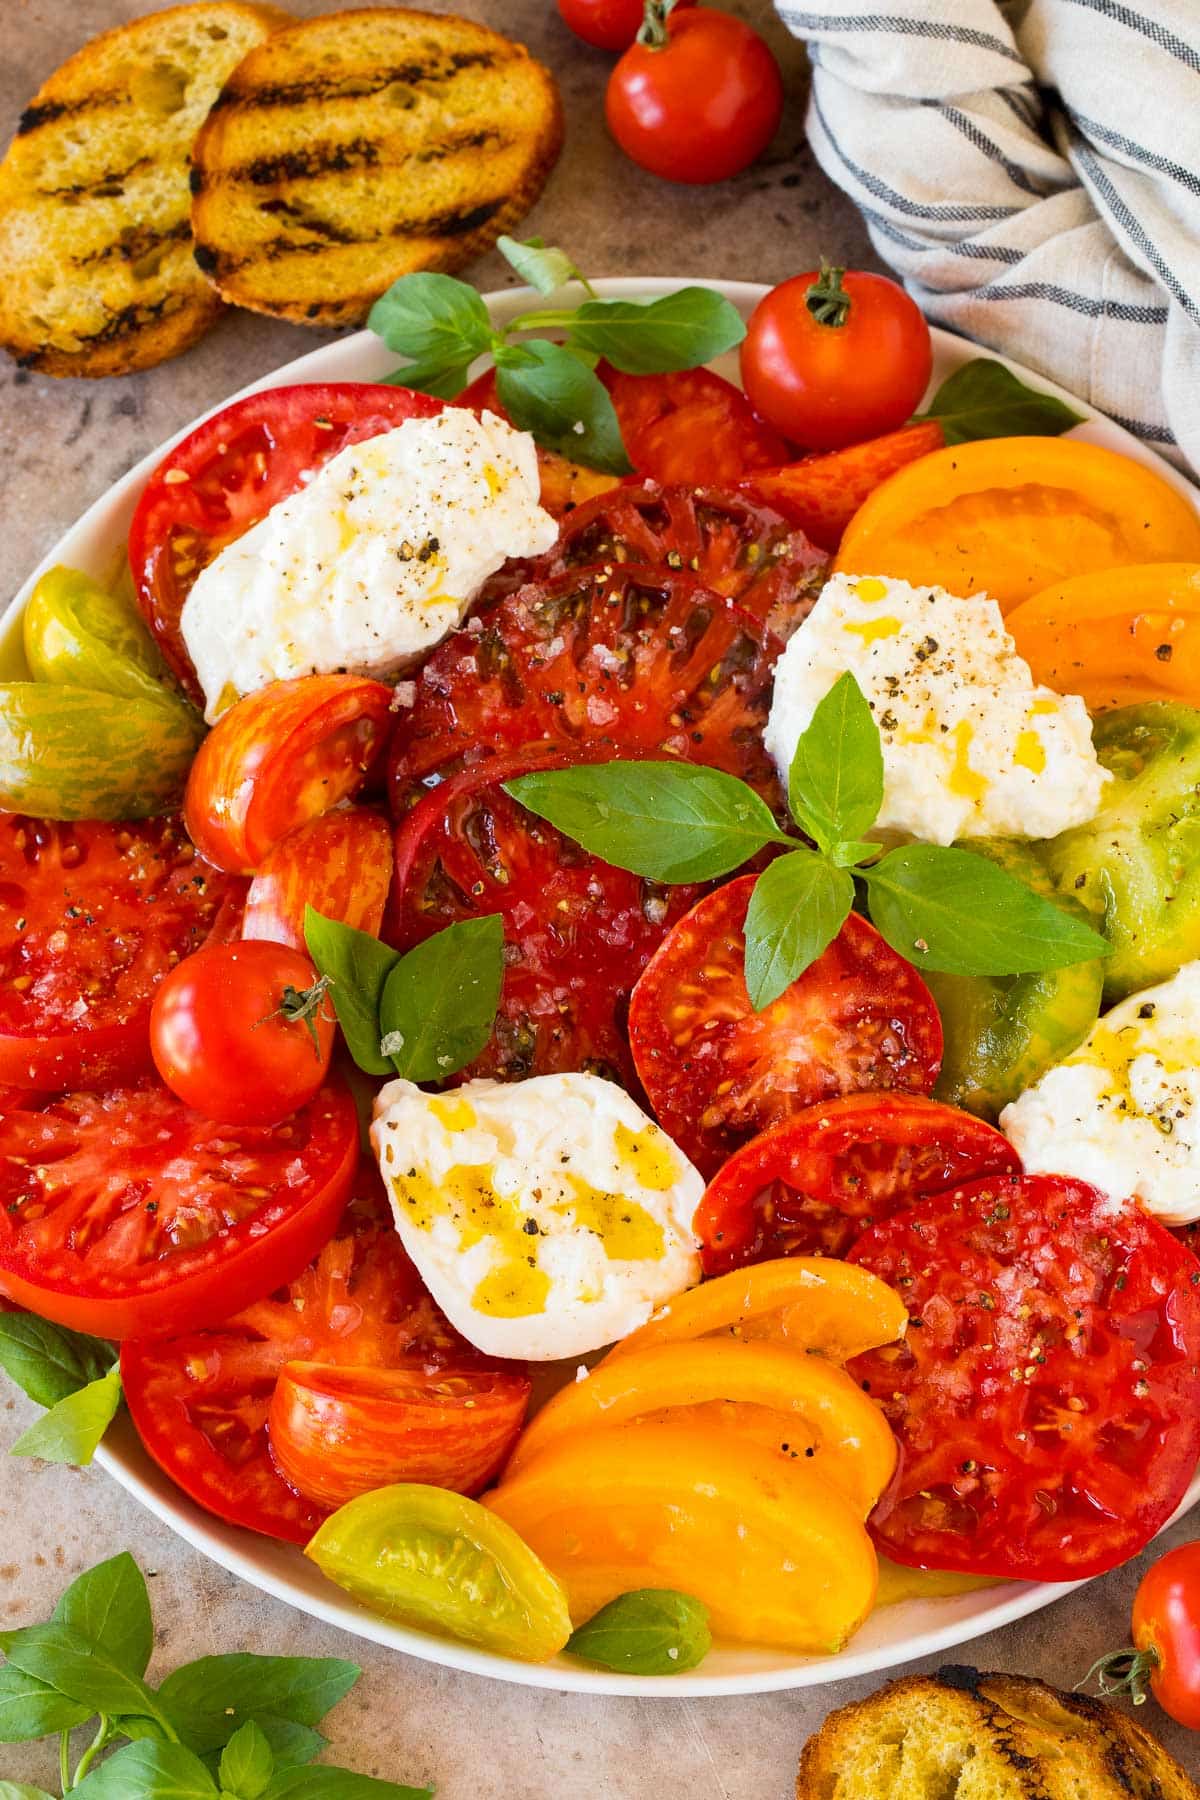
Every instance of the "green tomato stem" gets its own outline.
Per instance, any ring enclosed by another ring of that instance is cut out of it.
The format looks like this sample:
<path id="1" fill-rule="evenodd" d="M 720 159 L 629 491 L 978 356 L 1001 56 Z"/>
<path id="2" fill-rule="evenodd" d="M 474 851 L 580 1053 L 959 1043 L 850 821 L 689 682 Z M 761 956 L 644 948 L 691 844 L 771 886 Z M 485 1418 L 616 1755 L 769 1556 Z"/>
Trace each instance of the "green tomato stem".
<path id="1" fill-rule="evenodd" d="M 844 267 L 831 264 L 822 257 L 818 279 L 809 285 L 805 293 L 805 304 L 812 318 L 819 324 L 837 329 L 845 325 L 852 304 L 850 295 L 843 288 Z"/>
<path id="2" fill-rule="evenodd" d="M 646 0 L 643 21 L 637 35 L 637 43 L 652 50 L 661 50 L 670 41 L 665 23 L 677 0 Z"/>
<path id="3" fill-rule="evenodd" d="M 1078 1686 L 1082 1687 L 1095 1678 L 1100 1694 L 1106 1697 L 1127 1694 L 1135 1705 L 1143 1704 L 1147 1699 L 1150 1679 L 1161 1663 L 1161 1657 L 1153 1645 L 1140 1649 L 1130 1646 L 1102 1657 L 1094 1663 Z"/>

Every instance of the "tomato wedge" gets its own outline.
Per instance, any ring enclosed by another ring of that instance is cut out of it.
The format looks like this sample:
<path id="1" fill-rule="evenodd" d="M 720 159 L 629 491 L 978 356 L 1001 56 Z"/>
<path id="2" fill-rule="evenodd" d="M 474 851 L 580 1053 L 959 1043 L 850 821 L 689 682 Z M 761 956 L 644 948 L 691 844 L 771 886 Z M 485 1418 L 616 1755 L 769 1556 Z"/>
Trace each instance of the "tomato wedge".
<path id="1" fill-rule="evenodd" d="M 1133 1205 L 1120 1210 L 1088 1185 L 1053 1175 L 984 1180 L 928 1199 L 872 1228 L 853 1247 L 852 1260 L 903 1292 L 913 1323 L 902 1344 L 857 1358 L 850 1371 L 882 1405 L 900 1442 L 900 1469 L 869 1523 L 878 1546 L 897 1562 L 986 1576 L 1062 1581 L 1095 1576 L 1135 1556 L 1178 1506 L 1200 1456 L 1200 1266 L 1162 1225 Z"/>
<path id="2" fill-rule="evenodd" d="M 1020 655 L 1029 663 L 1035 679 L 1062 692 L 1079 693 L 1093 712 L 1152 701 L 1178 701 L 1195 706 L 1200 703 L 1200 563 L 1160 563 L 1124 567 L 1076 576 L 1031 597 L 1010 613 L 1006 622 Z"/>
<path id="3" fill-rule="evenodd" d="M 125 1080 L 150 1067 L 149 1016 L 154 993 L 164 974 L 221 927 L 225 903 L 236 899 L 239 885 L 201 860 L 175 817 L 126 823 L 65 823 L 0 813 L 0 1082 L 46 1091 Z"/>
<path id="4" fill-rule="evenodd" d="M 601 369 L 617 413 L 628 455 L 641 476 L 663 483 L 732 484 L 752 470 L 774 467 L 789 460 L 787 444 L 756 415 L 741 389 L 709 369 L 701 368 L 655 375 L 634 375 Z"/>
<path id="5" fill-rule="evenodd" d="M 728 1160 L 706 1190 L 695 1220 L 705 1274 L 713 1275 L 766 1259 L 795 1254 L 843 1257 L 863 1230 L 923 1197 L 983 1176 L 1020 1172 L 1020 1161 L 1006 1138 L 991 1126 L 965 1112 L 910 1093 L 856 1093 L 806 1109 L 749 1141 Z"/>
<path id="6" fill-rule="evenodd" d="M 340 807 L 308 821 L 279 841 L 264 857 L 247 893 L 242 932 L 243 938 L 267 938 L 303 951 L 305 944 L 303 927 L 305 906 L 310 904 L 321 914 L 374 936 L 380 931 L 391 881 L 393 858 L 391 832 L 384 817 L 364 807 Z"/>
<path id="7" fill-rule="evenodd" d="M 121 1354 L 122 1383 L 133 1421 L 149 1454 L 192 1500 L 224 1520 L 289 1542 L 306 1543 L 328 1510 L 298 1494 L 281 1476 L 271 1454 L 266 1423 L 280 1371 L 295 1360 L 359 1369 L 410 1366 L 416 1360 L 433 1370 L 446 1358 L 459 1362 L 471 1353 L 439 1313 L 402 1248 L 374 1164 L 364 1158 L 354 1176 L 352 1196 L 333 1235 L 300 1273 L 217 1328 L 162 1340 L 124 1342 Z"/>
<path id="8" fill-rule="evenodd" d="M 220 1319 L 297 1275 L 330 1232 L 346 1200 L 357 1158 L 358 1126 L 353 1099 L 342 1084 L 330 1083 L 292 1117 L 273 1127 L 216 1125 L 180 1102 L 166 1088 L 148 1081 L 137 1087 L 71 1093 L 31 1111 L 12 1111 L 0 1118 L 0 1292 L 30 1310 L 77 1330 L 117 1339 L 191 1329 Z"/>
<path id="9" fill-rule="evenodd" d="M 905 466 L 945 445 L 941 426 L 932 421 L 913 424 L 841 450 L 809 456 L 781 468 L 757 472 L 742 479 L 741 488 L 773 508 L 825 549 L 835 551 L 855 512 L 882 483 Z"/>
<path id="10" fill-rule="evenodd" d="M 533 582 L 472 620 L 466 630 L 447 639 L 429 658 L 415 687 L 414 705 L 398 712 L 389 769 L 393 809 L 401 817 L 421 784 L 469 759 L 538 743 L 600 755 L 666 755 L 721 767 L 771 795 L 776 791 L 775 770 L 761 744 L 779 642 L 727 598 L 707 592 L 688 574 L 606 563 L 568 571 L 546 582 Z"/>
<path id="11" fill-rule="evenodd" d="M 354 382 L 297 385 L 275 388 L 240 399 L 203 422 L 171 450 L 150 476 L 132 520 L 128 553 L 139 606 L 168 661 L 194 698 L 203 701 L 178 624 L 183 604 L 197 576 L 220 552 L 348 445 L 393 429 L 411 417 L 426 417 L 441 410 L 443 402 L 398 386 Z"/>
<path id="12" fill-rule="evenodd" d="M 543 750 L 522 756 L 493 758 L 442 783 L 416 805 L 397 832 L 395 886 L 387 937 L 404 950 L 454 922 L 494 913 L 503 917 L 507 961 L 492 1042 L 461 1076 L 509 1079 L 554 1072 L 584 1070 L 604 1074 L 636 1090 L 637 1081 L 623 1024 L 632 986 L 671 924 L 695 899 L 695 887 L 660 887 L 605 864 L 520 806 L 502 790 L 505 780 L 533 769 L 566 765 L 563 759 Z"/>
<path id="13" fill-rule="evenodd" d="M 816 1102 L 847 1093 L 895 1089 L 928 1093 L 940 1066 L 942 1035 L 936 1005 L 920 977 L 865 920 L 852 912 L 832 944 L 777 1000 L 757 1014 L 751 1006 L 744 979 L 744 921 L 756 877 L 747 874 L 704 897 L 675 925 L 640 977 L 630 1002 L 629 1029 L 635 1067 L 660 1124 L 708 1178 L 748 1138 Z"/>

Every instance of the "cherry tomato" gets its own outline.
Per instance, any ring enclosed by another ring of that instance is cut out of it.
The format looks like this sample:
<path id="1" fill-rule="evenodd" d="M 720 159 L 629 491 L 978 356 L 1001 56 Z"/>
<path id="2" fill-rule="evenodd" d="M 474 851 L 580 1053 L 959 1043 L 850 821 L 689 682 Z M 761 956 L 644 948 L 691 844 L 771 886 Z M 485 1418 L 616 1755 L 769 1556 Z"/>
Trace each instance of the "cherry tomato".
<path id="1" fill-rule="evenodd" d="M 382 749 L 393 691 L 381 683 L 350 675 L 310 675 L 269 684 L 230 707 L 205 739 L 191 768 L 184 800 L 184 817 L 191 838 L 212 863 L 231 872 L 255 873 L 274 846 L 295 829 L 335 806 L 362 787 Z"/>
<path id="2" fill-rule="evenodd" d="M 903 1343 L 856 1358 L 849 1370 L 883 1407 L 901 1445 L 899 1472 L 869 1521 L 877 1545 L 896 1562 L 984 1576 L 1059 1581 L 1096 1576 L 1137 1554 L 1177 1508 L 1200 1457 L 1200 1266 L 1162 1225 L 1133 1205 L 1115 1212 L 1109 1200 L 1085 1184 L 1055 1176 L 1000 1176 L 936 1195 L 872 1227 L 853 1247 L 851 1259 L 903 1293 L 912 1322 Z"/>
<path id="3" fill-rule="evenodd" d="M 593 47 L 608 51 L 624 51 L 634 42 L 644 17 L 644 0 L 557 0 L 559 14 L 575 35 Z"/>
<path id="4" fill-rule="evenodd" d="M 325 1079 L 333 1050 L 335 1023 L 332 1005 L 315 985 L 317 973 L 306 957 L 286 945 L 257 940 L 207 947 L 182 962 L 164 978 L 153 1004 L 150 1029 L 152 1054 L 161 1078 L 180 1099 L 211 1119 L 228 1124 L 271 1125 L 311 1101 Z"/>
<path id="5" fill-rule="evenodd" d="M 279 841 L 263 860 L 247 892 L 242 934 L 245 939 L 267 939 L 304 950 L 304 908 L 310 903 L 319 913 L 373 936 L 379 935 L 392 874 L 392 838 L 384 817 L 362 807 L 345 807 L 317 816 Z"/>
<path id="6" fill-rule="evenodd" d="M 127 823 L 64 823 L 0 813 L 0 1082 L 47 1091 L 125 1080 L 151 1067 L 148 1026 L 153 992 L 167 970 L 216 932 L 240 886 L 200 859 L 176 817 Z"/>
<path id="7" fill-rule="evenodd" d="M 942 1047 L 941 1024 L 931 995 L 916 971 L 889 947 L 869 923 L 853 912 L 832 944 L 777 1000 L 757 1014 L 751 1006 L 744 979 L 744 922 L 756 876 L 746 874 L 700 900 L 670 932 L 641 975 L 630 1001 L 629 1029 L 635 1067 L 660 1124 L 706 1176 L 711 1177 L 730 1154 L 752 1136 L 816 1102 L 847 1093 L 892 1089 L 928 1093 L 938 1072 Z"/>
<path id="8" fill-rule="evenodd" d="M 771 507 L 825 549 L 835 551 L 854 514 L 876 488 L 907 464 L 944 447 L 944 432 L 935 421 L 924 421 L 837 451 L 807 457 L 778 469 L 756 472 L 743 478 L 738 486 Z"/>
<path id="9" fill-rule="evenodd" d="M 358 1125 L 353 1099 L 340 1083 L 327 1084 L 308 1105 L 275 1127 L 217 1125 L 186 1106 L 162 1086 L 149 1080 L 136 1087 L 66 1094 L 34 1110 L 9 1112 L 0 1117 L 0 1292 L 34 1312 L 71 1328 L 111 1338 L 158 1335 L 213 1323 L 293 1278 L 326 1239 L 344 1204 L 357 1162 Z"/>
<path id="10" fill-rule="evenodd" d="M 398 386 L 353 382 L 298 385 L 276 388 L 236 401 L 200 424 L 168 453 L 149 478 L 131 523 L 129 557 L 139 606 L 167 659 L 194 699 L 203 699 L 178 626 L 183 604 L 198 574 L 228 544 L 252 527 L 278 502 L 297 490 L 305 479 L 348 445 L 441 410 L 443 402 Z"/>
<path id="11" fill-rule="evenodd" d="M 798 275 L 774 288 L 754 309 L 740 352 L 742 381 L 751 403 L 774 428 L 801 445 L 818 450 L 833 450 L 896 430 L 910 417 L 924 394 L 933 366 L 929 329 L 918 307 L 897 283 L 873 273 L 849 272 L 823 263 L 821 270 Z"/>
<path id="12" fill-rule="evenodd" d="M 856 1093 L 805 1109 L 748 1142 L 729 1159 L 710 1184 L 694 1219 L 706 1275 L 715 1275 L 746 1264 L 786 1255 L 844 1256 L 864 1229 L 923 1197 L 983 1176 L 1020 1171 L 1016 1153 L 998 1130 L 971 1115 L 911 1093 Z"/>
<path id="13" fill-rule="evenodd" d="M 779 124 L 783 106 L 783 81 L 777 61 L 763 39 L 748 25 L 729 14 L 702 6 L 674 10 L 663 20 L 661 3 L 648 8 L 648 28 L 655 42 L 634 42 L 614 68 L 606 91 L 606 117 L 614 139 L 632 160 L 653 174 L 681 183 L 704 184 L 727 179 L 749 165 L 767 148 Z"/>
<path id="14" fill-rule="evenodd" d="M 1200 1729 L 1200 1541 L 1180 1545 L 1159 1558 L 1144 1575 L 1135 1594 L 1132 1612 L 1133 1656 L 1126 1652 L 1104 1659 L 1104 1665 L 1126 1665 L 1119 1683 L 1102 1682 L 1103 1691 L 1113 1691 L 1113 1685 L 1131 1689 L 1136 1699 L 1143 1698 L 1146 1680 L 1161 1707 L 1177 1722 L 1193 1730 Z"/>

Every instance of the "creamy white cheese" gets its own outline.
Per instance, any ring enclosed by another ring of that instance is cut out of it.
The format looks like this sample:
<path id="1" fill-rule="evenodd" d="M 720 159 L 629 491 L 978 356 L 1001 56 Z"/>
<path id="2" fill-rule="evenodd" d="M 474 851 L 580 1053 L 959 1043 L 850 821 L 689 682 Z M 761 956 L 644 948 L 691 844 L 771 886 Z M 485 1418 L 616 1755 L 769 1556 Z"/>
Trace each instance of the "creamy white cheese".
<path id="1" fill-rule="evenodd" d="M 181 630 L 214 720 L 236 699 L 275 679 L 343 671 L 384 678 L 402 670 L 455 627 L 482 584 L 508 557 L 538 555 L 555 541 L 556 523 L 541 507 L 535 441 L 491 414 L 450 407 L 346 448 L 219 555 L 198 577 L 182 609 Z"/>
<path id="2" fill-rule="evenodd" d="M 596 1075 L 566 1072 L 508 1084 L 481 1079 L 446 1095 L 430 1095 L 403 1079 L 390 1082 L 376 1098 L 371 1138 L 405 1248 L 453 1325 L 476 1347 L 490 1354 L 533 1361 L 576 1357 L 619 1339 L 644 1322 L 656 1306 L 698 1282 L 700 1271 L 692 1220 L 705 1186 L 697 1170 L 622 1089 Z"/>
<path id="3" fill-rule="evenodd" d="M 1030 1171 L 1059 1173 L 1085 1180 L 1120 1201 L 1133 1197 L 1169 1225 L 1200 1219 L 1200 962 L 1191 962 L 1164 984 L 1133 994 L 1106 1014 L 1078 1050 L 1039 1079 L 1002 1112 L 1000 1124 Z"/>
<path id="4" fill-rule="evenodd" d="M 785 781 L 799 736 L 841 673 L 853 672 L 880 726 L 886 787 L 877 825 L 941 846 L 963 837 L 997 835 L 1043 838 L 1085 822 L 1095 814 L 1107 776 L 1096 757 L 1085 702 L 1036 684 L 1006 630 L 997 604 L 982 594 L 962 600 L 939 588 L 917 588 L 901 580 L 833 575 L 777 665 L 772 706 L 764 740 Z"/>

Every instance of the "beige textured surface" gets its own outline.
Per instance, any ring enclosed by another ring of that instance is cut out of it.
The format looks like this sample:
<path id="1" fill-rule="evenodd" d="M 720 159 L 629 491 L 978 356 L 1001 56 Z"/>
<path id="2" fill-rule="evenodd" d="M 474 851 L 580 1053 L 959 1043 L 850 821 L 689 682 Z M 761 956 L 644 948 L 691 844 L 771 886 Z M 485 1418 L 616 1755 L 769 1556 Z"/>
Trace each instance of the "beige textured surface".
<path id="1" fill-rule="evenodd" d="M 71 1575 L 125 1547 L 152 1571 L 160 1673 L 197 1654 L 237 1648 L 351 1656 L 362 1664 L 365 1677 L 330 1721 L 337 1760 L 364 1772 L 435 1786 L 447 1800 L 788 1800 L 801 1743 L 829 1708 L 872 1689 L 874 1679 L 796 1693 L 716 1702 L 608 1701 L 512 1688 L 431 1668 L 341 1635 L 247 1588 L 187 1548 L 99 1473 L 49 1469 L 0 1457 L 0 1626 L 43 1618 Z M 770 156 L 735 183 L 696 193 L 659 184 L 620 160 L 605 136 L 600 105 L 608 59 L 577 44 L 560 24 L 552 0 L 459 0 L 460 8 L 526 41 L 555 70 L 565 91 L 568 149 L 526 231 L 566 244 L 591 274 L 674 273 L 776 281 L 813 262 L 820 249 L 860 262 L 868 252 L 858 219 L 816 171 L 803 144 L 801 105 L 795 100 Z M 135 378 L 96 384 L 23 377 L 0 362 L 0 598 L 5 598 L 77 513 L 161 439 L 250 378 L 314 346 L 321 336 L 232 313 L 188 356 Z M 1123 1641 L 1137 1568 L 1116 1574 L 1023 1624 L 979 1641 L 961 1654 L 983 1666 L 1020 1670 L 1070 1684 L 1100 1652 Z M 48 70 L 88 35 L 146 9 L 138 0 L 2 0 L 0 139 Z M 0 1778 L 52 1783 L 55 1762 L 48 1746 L 0 1747 Z M 1198 1775 L 1200 1751 L 1150 1707 L 1144 1715 Z M 19 1398 L 0 1411 L 0 1447 L 13 1439 L 36 1410 Z M 794 93 L 803 77 L 800 52 L 773 28 Z M 506 279 L 499 258 L 468 271 L 484 287 Z M 332 5 L 295 0 L 298 15 L 335 10 Z M 761 20 L 766 0 L 740 0 L 740 9 Z"/>

